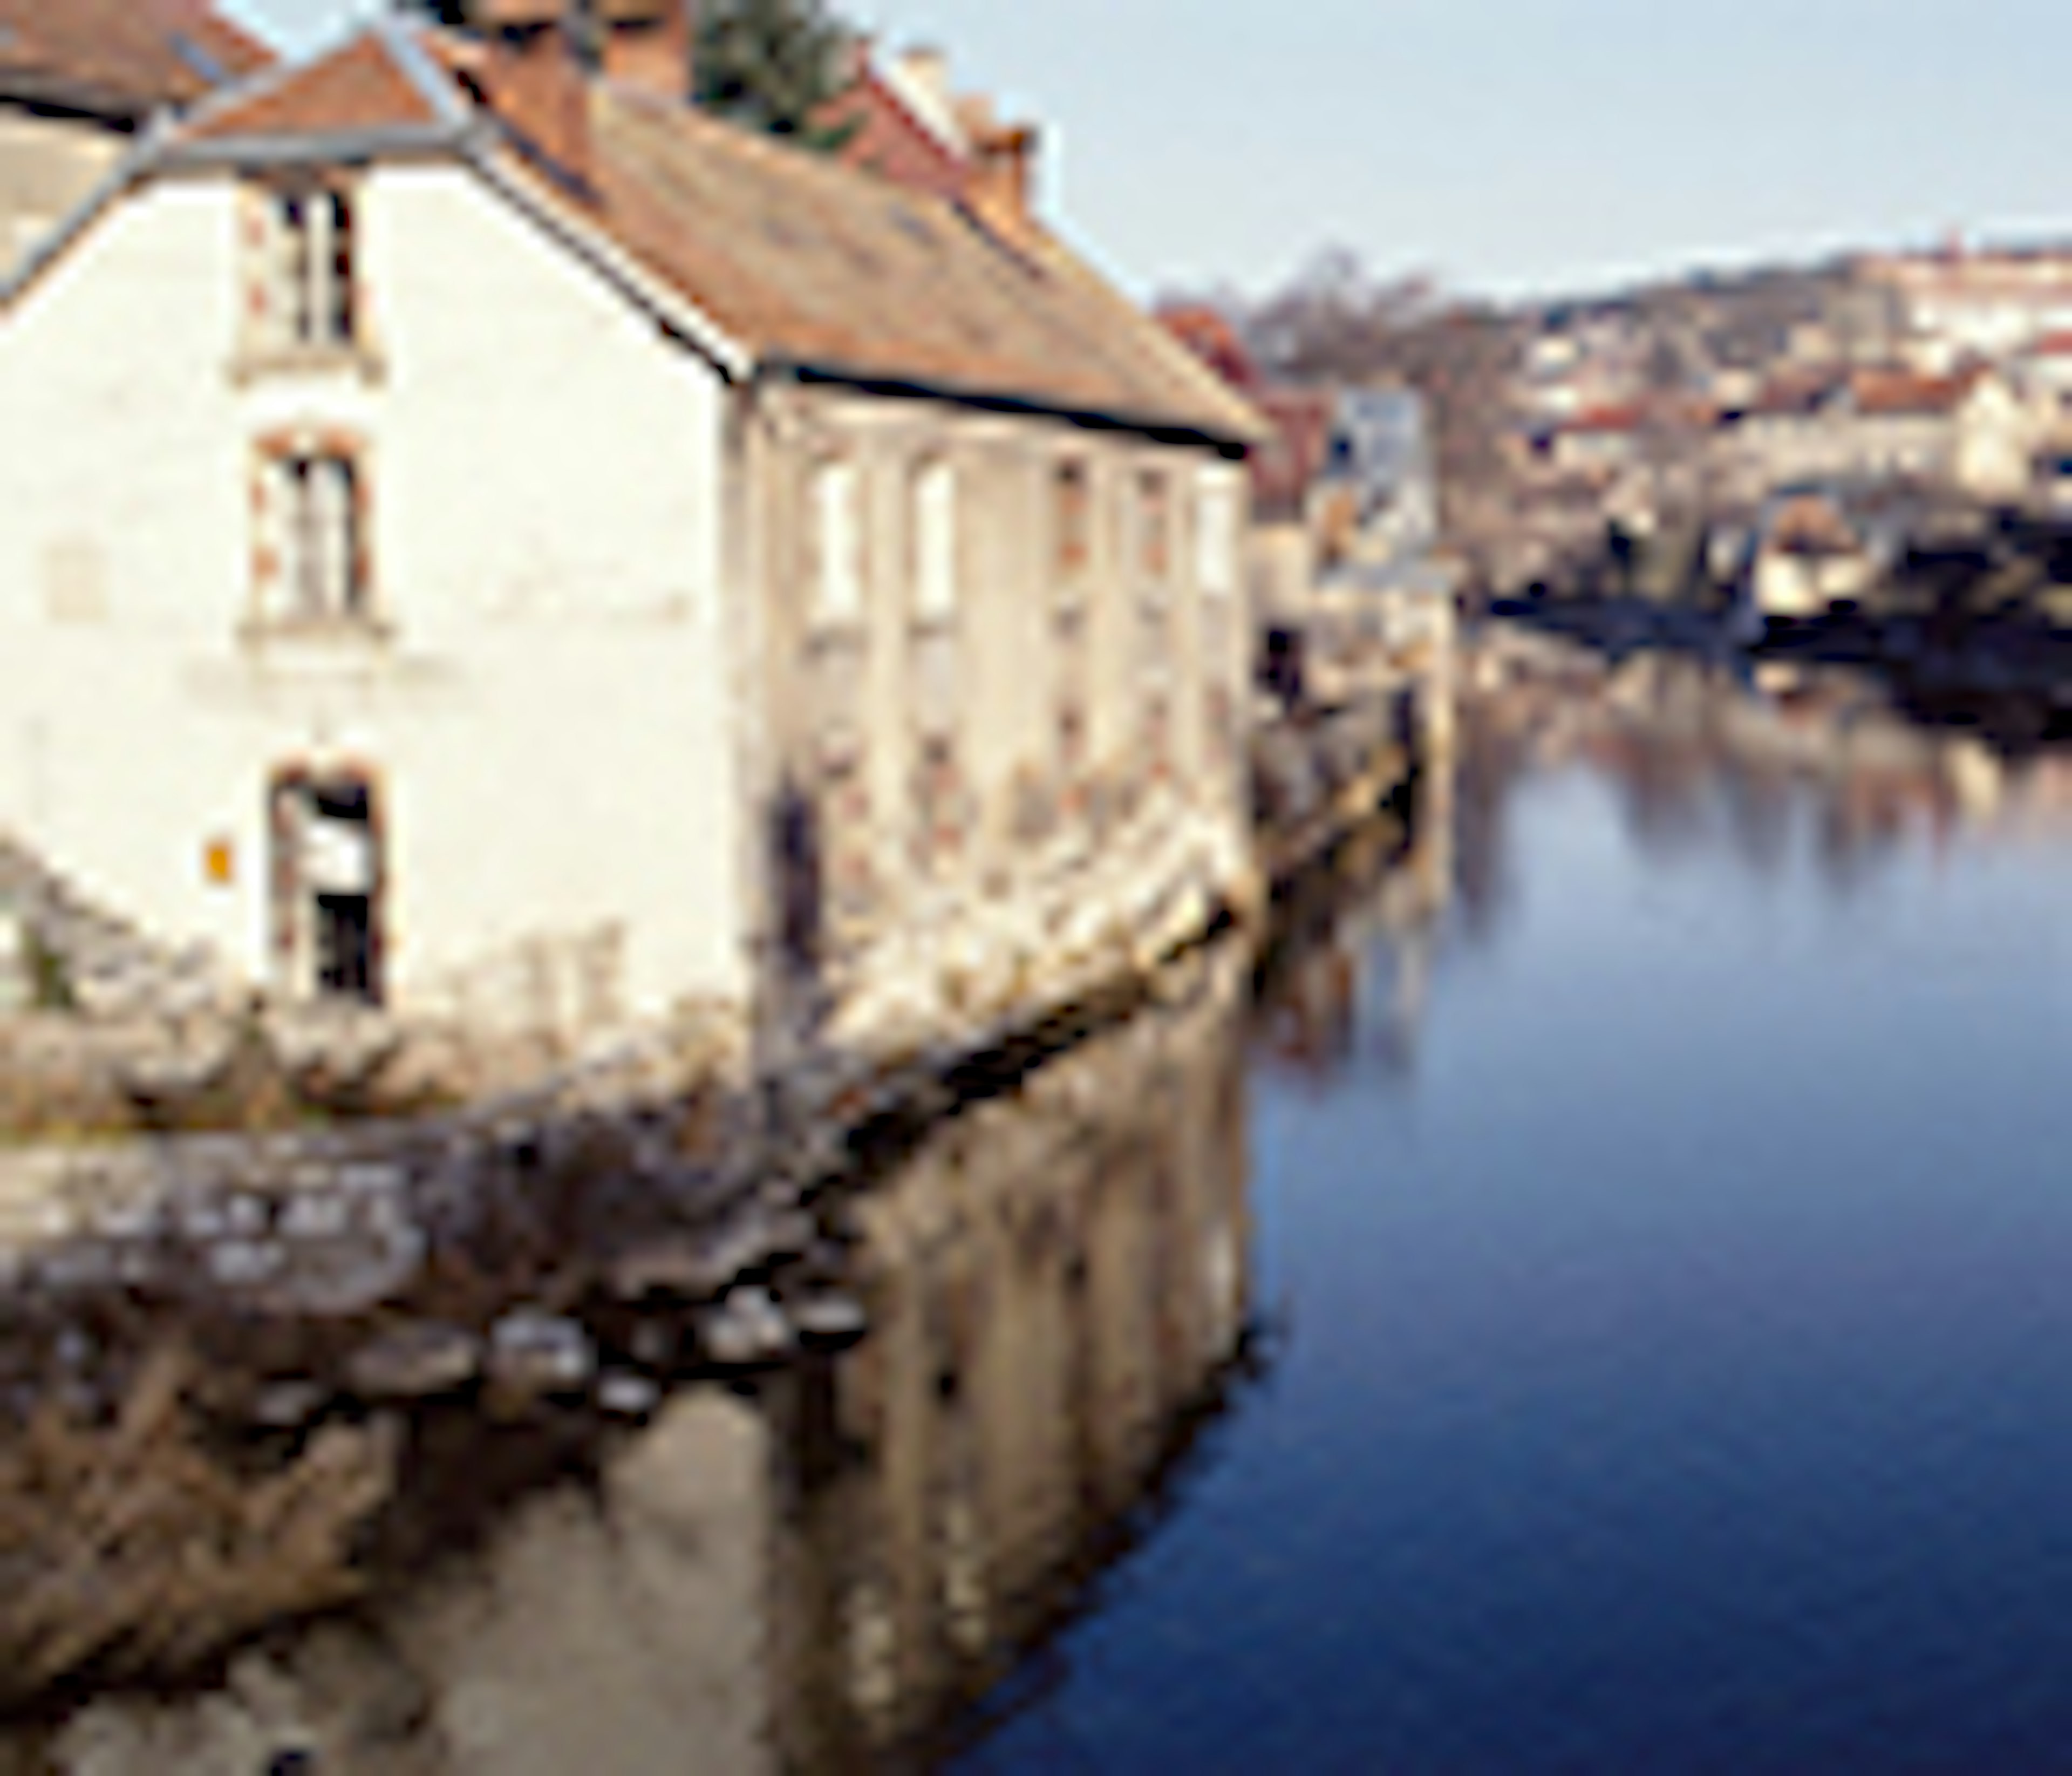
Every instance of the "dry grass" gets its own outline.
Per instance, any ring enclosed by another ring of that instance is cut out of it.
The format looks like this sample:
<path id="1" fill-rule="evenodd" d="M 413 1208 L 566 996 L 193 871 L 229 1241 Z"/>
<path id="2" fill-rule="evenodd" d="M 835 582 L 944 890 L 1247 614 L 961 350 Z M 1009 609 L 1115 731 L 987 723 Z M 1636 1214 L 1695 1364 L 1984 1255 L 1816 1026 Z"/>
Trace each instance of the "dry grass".
<path id="1" fill-rule="evenodd" d="M 111 1424 L 90 1424 L 47 1400 L 0 1454 L 0 1699 L 24 1702 L 74 1677 L 157 1679 L 180 1675 L 268 1623 L 341 1604 L 361 1589 L 352 1556 L 355 1536 L 393 1490 L 397 1450 L 390 1427 L 327 1426 L 285 1468 L 257 1476 L 241 1474 L 209 1447 L 188 1400 L 195 1366 L 184 1349 L 161 1346 L 144 1361 Z"/>

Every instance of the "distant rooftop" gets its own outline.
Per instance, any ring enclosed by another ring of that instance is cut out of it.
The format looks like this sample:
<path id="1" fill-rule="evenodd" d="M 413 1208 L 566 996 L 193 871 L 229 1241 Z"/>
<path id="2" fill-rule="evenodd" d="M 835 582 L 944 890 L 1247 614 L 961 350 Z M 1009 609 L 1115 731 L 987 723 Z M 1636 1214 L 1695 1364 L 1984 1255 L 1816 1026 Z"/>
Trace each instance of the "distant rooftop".
<path id="1" fill-rule="evenodd" d="M 273 61 L 269 49 L 201 0 L 0 0 L 0 100 L 50 106 L 132 123 L 164 107 L 187 105 L 225 83 L 251 75 Z"/>

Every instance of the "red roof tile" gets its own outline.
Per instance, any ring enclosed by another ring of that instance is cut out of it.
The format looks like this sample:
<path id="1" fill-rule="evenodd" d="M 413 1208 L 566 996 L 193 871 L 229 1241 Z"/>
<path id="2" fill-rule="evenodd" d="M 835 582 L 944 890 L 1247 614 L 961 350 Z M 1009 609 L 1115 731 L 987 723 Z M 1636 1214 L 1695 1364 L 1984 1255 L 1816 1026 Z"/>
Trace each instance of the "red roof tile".
<path id="1" fill-rule="evenodd" d="M 968 190 L 972 176 L 970 162 L 952 152 L 940 135 L 918 117 L 876 68 L 866 64 L 859 79 L 824 108 L 816 121 L 830 130 L 851 125 L 851 132 L 837 151 L 844 162 L 898 183 L 954 198 Z"/>
<path id="2" fill-rule="evenodd" d="M 757 356 L 860 376 L 1027 399 L 1045 406 L 1189 426 L 1221 436 L 1244 437 L 1256 422 L 1243 402 L 1150 319 L 1099 279 L 1032 220 L 1006 235 L 972 209 L 886 183 L 643 92 L 598 88 L 592 91 L 591 131 L 596 220 Z"/>
<path id="3" fill-rule="evenodd" d="M 1213 308 L 1197 304 L 1170 304 L 1155 311 L 1161 324 L 1231 386 L 1249 393 L 1257 391 L 1262 380 L 1257 367 L 1229 319 Z"/>
<path id="4" fill-rule="evenodd" d="M 190 104 L 222 84 L 250 75 L 270 64 L 271 54 L 259 41 L 212 10 L 203 0 L 0 0 L 0 96 L 35 100 L 127 119 L 142 117 L 162 107 Z"/>
<path id="5" fill-rule="evenodd" d="M 1254 511 L 1261 518 L 1284 520 L 1302 514 L 1309 487 L 1324 465 L 1329 449 L 1337 398 L 1330 389 L 1270 385 L 1254 392 L 1250 397 L 1268 421 L 1271 434 L 1253 450 L 1249 462 Z"/>
<path id="6" fill-rule="evenodd" d="M 1978 371 L 1965 371 L 1938 377 L 1900 370 L 1862 371 L 1852 379 L 1851 388 L 1855 411 L 1863 414 L 1894 416 L 1912 413 L 1929 416 L 1948 413 L 1961 405 L 1980 378 Z"/>
<path id="7" fill-rule="evenodd" d="M 343 48 L 276 81 L 264 82 L 246 96 L 229 97 L 182 134 L 187 142 L 225 142 L 240 138 L 330 134 L 434 125 L 441 120 L 434 105 L 397 62 L 381 36 L 371 33 L 356 38 Z"/>
<path id="8" fill-rule="evenodd" d="M 1609 404 L 1585 409 L 1565 420 L 1557 429 L 1561 434 L 1572 436 L 1614 435 L 1632 433 L 1639 428 L 1646 416 L 1638 403 Z"/>

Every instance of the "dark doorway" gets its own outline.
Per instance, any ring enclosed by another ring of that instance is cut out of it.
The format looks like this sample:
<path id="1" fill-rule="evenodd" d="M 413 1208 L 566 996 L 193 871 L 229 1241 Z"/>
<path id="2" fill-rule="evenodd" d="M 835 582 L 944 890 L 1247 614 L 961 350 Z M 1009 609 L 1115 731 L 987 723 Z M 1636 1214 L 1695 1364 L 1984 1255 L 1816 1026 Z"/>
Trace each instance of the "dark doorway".
<path id="1" fill-rule="evenodd" d="M 275 851 L 273 876 L 277 963 L 283 988 L 294 998 L 334 997 L 381 1002 L 381 902 L 384 873 L 380 826 L 373 787 L 366 778 L 350 772 L 315 775 L 296 771 L 277 777 L 271 800 Z"/>

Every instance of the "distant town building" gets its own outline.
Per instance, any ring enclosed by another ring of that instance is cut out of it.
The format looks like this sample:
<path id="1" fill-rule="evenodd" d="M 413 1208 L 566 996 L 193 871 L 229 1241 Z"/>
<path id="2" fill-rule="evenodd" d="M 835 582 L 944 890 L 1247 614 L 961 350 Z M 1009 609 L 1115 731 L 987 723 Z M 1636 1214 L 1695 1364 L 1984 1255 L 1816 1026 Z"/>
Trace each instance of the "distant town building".
<path id="1" fill-rule="evenodd" d="M 1745 495 L 1799 482 L 1906 482 L 1940 487 L 1985 500 L 2013 500 L 2028 487 L 2041 431 L 2034 413 L 2006 375 L 1975 362 L 1956 372 L 1935 376 L 1898 367 L 1779 375 L 1745 409 L 1725 416 L 1717 448 L 1720 459 Z"/>
<path id="2" fill-rule="evenodd" d="M 1387 646 L 1393 617 L 1410 617 L 1409 604 L 1451 599 L 1449 583 L 1433 563 L 1438 535 L 1438 488 L 1423 397 L 1405 385 L 1363 387 L 1275 384 L 1265 377 L 1227 318 L 1199 305 L 1172 305 L 1159 312 L 1166 330 L 1253 404 L 1271 429 L 1251 455 L 1252 520 L 1248 548 L 1251 599 L 1269 678 L 1278 676 L 1284 657 L 1301 655 L 1314 683 L 1330 682 L 1334 656 L 1342 668 Z"/>
<path id="3" fill-rule="evenodd" d="M 1938 251 L 1908 254 L 1866 255 L 1854 262 L 1854 276 L 1860 284 L 1889 294 L 1898 308 L 1906 344 L 1923 368 L 1949 371 L 1969 356 L 1995 359 L 2017 352 L 2046 334 L 2072 328 L 2072 248 L 1971 249 L 1955 240 Z"/>

